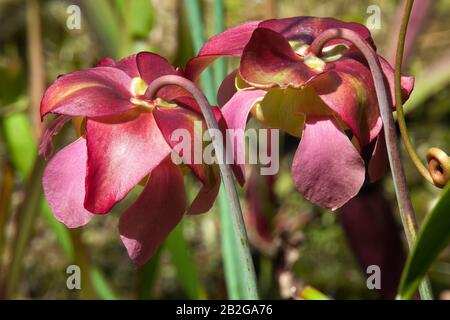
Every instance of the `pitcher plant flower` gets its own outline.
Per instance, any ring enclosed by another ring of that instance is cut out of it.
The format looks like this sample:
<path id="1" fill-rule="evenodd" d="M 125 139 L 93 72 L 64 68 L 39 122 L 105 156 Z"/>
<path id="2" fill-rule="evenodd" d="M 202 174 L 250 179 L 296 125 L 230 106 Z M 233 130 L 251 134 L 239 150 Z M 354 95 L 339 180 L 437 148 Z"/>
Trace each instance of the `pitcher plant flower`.
<path id="1" fill-rule="evenodd" d="M 209 165 L 183 161 L 179 166 L 171 160 L 174 144 L 170 134 L 178 127 L 194 131 L 194 121 L 204 121 L 195 100 L 183 89 L 175 86 L 168 86 L 160 90 L 155 98 L 150 99 L 145 96 L 146 88 L 157 78 L 164 75 L 183 75 L 182 70 L 176 69 L 160 56 L 145 51 L 123 59 L 116 63 L 107 57 L 94 68 L 73 72 L 59 77 L 46 91 L 42 100 L 40 112 L 42 118 L 50 113 L 58 115 L 45 134 L 40 150 L 41 154 L 50 156 L 51 139 L 67 121 L 72 120 L 80 137 L 58 152 L 49 162 L 44 172 L 43 181 L 44 192 L 50 207 L 56 218 L 71 229 L 87 224 L 95 214 L 106 214 L 138 184 L 144 185 L 142 192 L 132 205 L 121 215 L 119 225 L 120 236 L 131 258 L 140 267 L 152 256 L 159 245 L 186 213 L 195 214 L 207 212 L 213 204 L 219 190 L 220 176 L 216 164 Z M 183 177 L 190 170 L 202 185 L 195 199 L 188 206 Z M 222 123 L 220 111 L 215 107 L 216 118 Z M 186 155 L 179 153 L 179 157 L 184 160 Z"/>
<path id="2" fill-rule="evenodd" d="M 218 100 L 229 128 L 244 129 L 250 115 L 262 125 L 271 128 L 276 128 L 301 139 L 292 163 L 292 174 L 295 185 L 306 199 L 317 205 L 335 210 L 343 205 L 358 193 L 366 177 L 366 169 L 371 180 L 376 180 L 384 168 L 380 164 L 385 157 L 384 138 L 380 133 L 383 125 L 380 116 L 375 88 L 370 69 L 364 57 L 350 41 L 339 39 L 332 40 L 322 49 L 320 57 L 309 50 L 312 43 L 323 31 L 334 28 L 350 29 L 376 50 L 368 28 L 360 24 L 344 22 L 330 18 L 295 17 L 291 18 L 248 22 L 227 30 L 211 38 L 187 65 L 186 74 L 194 80 L 206 66 L 220 56 L 240 56 L 240 66 L 224 79 L 218 94 Z M 394 70 L 383 57 L 378 56 L 391 97 L 394 102 Z M 401 82 L 404 101 L 408 98 L 414 83 L 413 77 L 403 76 Z M 376 142 L 372 157 L 366 164 L 361 155 L 364 148 Z"/>

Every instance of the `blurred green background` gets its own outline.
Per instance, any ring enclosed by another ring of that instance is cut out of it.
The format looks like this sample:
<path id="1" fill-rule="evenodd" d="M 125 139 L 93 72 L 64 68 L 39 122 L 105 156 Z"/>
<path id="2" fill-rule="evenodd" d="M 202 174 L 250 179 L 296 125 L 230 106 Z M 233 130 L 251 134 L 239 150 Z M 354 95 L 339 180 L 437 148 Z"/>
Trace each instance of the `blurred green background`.
<path id="1" fill-rule="evenodd" d="M 120 241 L 117 226 L 119 214 L 132 202 L 139 190 L 135 190 L 108 215 L 98 217 L 80 230 L 69 230 L 55 220 L 42 197 L 40 182 L 44 161 L 36 155 L 42 129 L 38 111 L 42 92 L 58 75 L 93 66 L 105 56 L 117 59 L 144 50 L 152 51 L 164 56 L 174 65 L 183 67 L 188 59 L 196 54 L 203 41 L 221 29 L 249 20 L 306 15 L 325 16 L 366 24 L 373 13 L 367 11 L 369 5 L 376 5 L 380 10 L 381 28 L 372 30 L 379 52 L 392 63 L 402 1 L 384 0 L 357 1 L 347 0 L 320 1 L 264 0 L 114 0 L 108 1 L 0 0 L 0 298 L 41 299 L 73 299 L 88 298 L 111 299 L 162 299 L 166 298 L 219 299 L 227 297 L 221 255 L 219 215 L 217 207 L 204 215 L 185 218 L 152 259 L 140 270 L 136 270 Z M 294 286 L 300 291 L 306 286 L 312 286 L 335 299 L 364 299 L 391 298 L 405 256 L 403 239 L 397 217 L 395 198 L 389 174 L 376 186 L 366 186 L 352 204 L 335 213 L 309 205 L 293 187 L 289 170 L 296 142 L 284 137 L 281 172 L 272 182 L 251 175 L 252 182 L 240 191 L 243 208 L 246 214 L 261 296 L 265 298 L 290 298 Z M 428 147 L 435 146 L 450 151 L 450 0 L 418 1 L 422 6 L 411 23 L 412 34 L 404 72 L 416 76 L 416 88 L 405 107 L 410 133 L 419 154 L 423 156 Z M 441 191 L 421 178 L 403 154 L 413 203 L 420 222 Z M 450 251 L 448 247 L 433 266 L 429 274 L 438 299 L 450 298 Z M 382 262 L 387 276 L 381 292 L 367 289 L 365 267 L 372 260 Z M 72 264 L 80 265 L 82 274 L 82 290 L 68 290 L 66 268 Z M 81 28 L 71 30 L 67 27 L 68 7 L 75 4 L 81 9 Z M 237 61 L 220 62 L 227 69 L 213 73 L 215 89 L 225 71 L 230 72 Z M 73 139 L 74 134 L 69 127 L 55 143 L 60 147 Z M 263 236 L 254 219 L 260 212 L 267 226 Z M 368 227 L 374 232 L 368 239 L 358 231 Z M 385 217 L 387 225 L 374 223 L 379 216 Z"/>

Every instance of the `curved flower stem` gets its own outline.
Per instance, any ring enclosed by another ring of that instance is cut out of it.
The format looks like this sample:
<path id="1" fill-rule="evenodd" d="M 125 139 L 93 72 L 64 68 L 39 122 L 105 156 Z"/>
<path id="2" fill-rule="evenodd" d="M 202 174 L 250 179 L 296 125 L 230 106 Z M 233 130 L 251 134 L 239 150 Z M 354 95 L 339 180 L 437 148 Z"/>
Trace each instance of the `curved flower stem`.
<path id="1" fill-rule="evenodd" d="M 403 55 L 405 42 L 409 20 L 414 2 L 414 0 L 407 0 L 404 7 L 402 21 L 399 34 L 395 63 L 395 84 L 397 120 L 405 148 L 411 160 L 420 174 L 431 183 L 441 188 L 444 187 L 450 178 L 450 158 L 441 150 L 437 148 L 431 148 L 427 154 L 427 159 L 429 162 L 429 169 L 424 165 L 417 154 L 409 136 L 407 127 L 404 115 L 401 88 L 401 68 L 403 60 Z"/>
<path id="2" fill-rule="evenodd" d="M 220 170 L 227 196 L 230 202 L 231 214 L 231 218 L 236 242 L 239 249 L 239 255 L 241 259 L 240 263 L 245 267 L 240 271 L 244 274 L 244 278 L 247 283 L 245 285 L 247 292 L 246 296 L 250 299 L 258 299 L 255 273 L 248 243 L 248 239 L 243 218 L 237 191 L 234 182 L 231 167 L 222 159 L 218 159 Z M 207 99 L 198 87 L 191 81 L 182 77 L 174 75 L 166 75 L 158 78 L 151 83 L 145 94 L 146 97 L 152 99 L 156 94 L 159 89 L 167 85 L 176 85 L 181 87 L 188 91 L 192 95 L 199 105 L 205 119 L 208 129 L 216 130 L 220 130 L 212 109 Z M 217 150 L 223 150 L 222 142 L 212 138 L 213 147 L 218 155 Z"/>
<path id="3" fill-rule="evenodd" d="M 413 207 L 409 196 L 407 184 L 399 148 L 394 120 L 393 118 L 391 105 L 388 98 L 388 92 L 385 85 L 384 76 L 377 54 L 371 46 L 355 32 L 349 29 L 328 29 L 319 35 L 313 42 L 310 48 L 310 52 L 319 56 L 324 45 L 331 40 L 336 39 L 343 39 L 351 42 L 359 49 L 366 59 L 372 74 L 379 106 L 381 118 L 383 123 L 387 150 L 397 199 L 401 218 L 407 241 L 409 248 L 413 246 L 416 236 L 417 224 Z M 429 290 L 421 290 L 421 295 L 423 299 L 430 298 L 431 288 L 426 288 Z"/>

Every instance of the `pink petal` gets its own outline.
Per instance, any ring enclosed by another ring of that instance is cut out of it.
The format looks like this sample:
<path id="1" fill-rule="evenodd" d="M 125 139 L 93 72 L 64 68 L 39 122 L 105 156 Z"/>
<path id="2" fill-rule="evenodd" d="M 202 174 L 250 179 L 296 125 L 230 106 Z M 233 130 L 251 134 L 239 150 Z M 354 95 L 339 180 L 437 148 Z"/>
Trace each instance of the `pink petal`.
<path id="1" fill-rule="evenodd" d="M 235 70 L 226 76 L 219 88 L 217 96 L 218 105 L 221 107 L 226 104 L 227 101 L 231 99 L 231 97 L 235 94 L 237 90 L 236 88 L 235 81 L 237 73 L 238 70 Z"/>
<path id="2" fill-rule="evenodd" d="M 242 78 L 248 83 L 256 87 L 261 88 L 280 87 L 285 88 L 289 86 L 299 88 L 321 73 L 305 65 L 301 56 L 295 53 L 288 41 L 279 33 L 266 28 L 257 28 L 254 32 L 243 52 L 239 71 Z"/>
<path id="3" fill-rule="evenodd" d="M 231 28 L 230 28 L 219 34 L 214 36 L 207 41 L 201 49 L 197 56 L 188 61 L 186 68 L 186 77 L 194 81 L 195 81 L 204 69 L 217 58 L 221 56 L 240 56 L 245 46 L 249 40 L 253 32 L 261 21 L 249 21 Z"/>
<path id="4" fill-rule="evenodd" d="M 86 181 L 86 188 L 85 207 L 90 211 L 96 213 L 106 213 L 149 173 L 171 152 L 160 131 L 151 113 L 143 113 L 136 112 L 120 117 L 112 117 L 101 119 L 87 119 L 86 134 L 88 150 L 88 161 Z"/>
<path id="5" fill-rule="evenodd" d="M 45 196 L 51 209 L 57 220 L 63 223 L 70 228 L 74 228 L 82 226 L 89 222 L 93 215 L 83 207 L 83 202 L 85 194 L 85 186 L 86 164 L 87 156 L 86 141 L 83 137 L 79 139 L 59 151 L 49 162 L 43 174 L 43 187 Z"/>
<path id="6" fill-rule="evenodd" d="M 130 257 L 139 268 L 153 255 L 160 244 L 180 221 L 186 208 L 186 198 L 183 180 L 183 175 L 179 167 L 172 163 L 170 156 L 153 170 L 145 187 L 138 199 L 122 214 L 119 224 L 119 230 L 124 244 Z"/>
<path id="7" fill-rule="evenodd" d="M 363 184 L 365 176 L 365 169 L 363 160 L 348 138 L 341 130 L 338 125 L 336 120 L 329 118 L 320 117 L 312 118 L 310 117 L 305 124 L 305 129 L 299 146 L 294 157 L 292 167 L 292 173 L 295 184 L 306 199 L 317 205 L 335 210 L 340 207 L 357 194 Z"/>
<path id="8" fill-rule="evenodd" d="M 252 108 L 258 99 L 263 98 L 267 91 L 262 90 L 241 90 L 236 93 L 223 107 L 221 110 L 224 118 L 229 129 L 236 129 L 245 130 L 248 116 Z M 239 159 L 245 159 L 245 141 L 239 140 L 234 142 L 234 149 L 233 151 L 234 161 L 238 166 L 244 177 L 245 166 L 244 163 L 238 163 Z"/>
<path id="9" fill-rule="evenodd" d="M 41 102 L 40 112 L 42 117 L 51 112 L 74 116 L 87 116 L 92 117 L 99 116 L 112 115 L 125 112 L 134 107 L 130 100 L 132 96 L 131 90 L 131 78 L 124 72 L 116 68 L 110 67 L 98 67 L 91 69 L 73 72 L 59 78 L 47 89 Z"/>

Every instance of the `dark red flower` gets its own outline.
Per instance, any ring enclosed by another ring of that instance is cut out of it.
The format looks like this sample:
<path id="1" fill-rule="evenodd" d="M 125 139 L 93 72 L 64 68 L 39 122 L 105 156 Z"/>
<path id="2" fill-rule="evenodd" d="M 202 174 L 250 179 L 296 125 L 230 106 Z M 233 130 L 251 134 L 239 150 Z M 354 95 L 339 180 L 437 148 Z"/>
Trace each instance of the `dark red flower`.
<path id="1" fill-rule="evenodd" d="M 229 128 L 245 128 L 249 113 L 265 127 L 278 128 L 301 139 L 292 164 L 292 175 L 297 188 L 311 202 L 327 208 L 335 209 L 340 207 L 357 194 L 365 179 L 365 166 L 360 150 L 378 137 L 381 145 L 384 139 L 379 136 L 382 126 L 372 75 L 365 59 L 352 44 L 345 40 L 333 40 L 323 49 L 320 58 L 310 52 L 309 47 L 313 40 L 324 31 L 331 28 L 346 28 L 352 30 L 374 47 L 369 30 L 361 24 L 348 23 L 329 18 L 296 17 L 292 18 L 249 22 L 239 25 L 211 38 L 200 51 L 198 55 L 189 62 L 186 71 L 189 76 L 195 79 L 206 66 L 219 56 L 241 56 L 240 67 L 223 81 L 218 97 Z M 390 91 L 394 95 L 394 80 L 393 69 L 383 58 L 379 57 Z M 413 77 L 402 77 L 404 99 L 408 98 L 413 86 Z M 370 161 L 368 173 L 375 180 L 383 167 L 376 161 Z M 374 150 L 383 151 L 382 145 Z"/>

